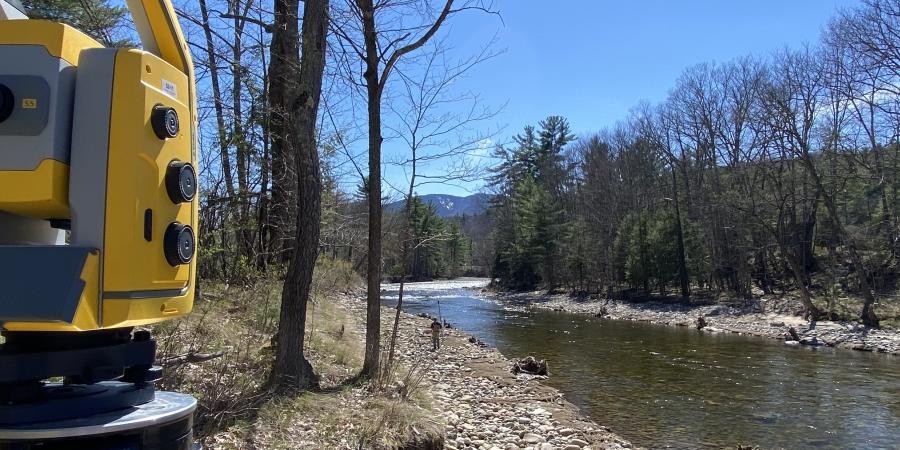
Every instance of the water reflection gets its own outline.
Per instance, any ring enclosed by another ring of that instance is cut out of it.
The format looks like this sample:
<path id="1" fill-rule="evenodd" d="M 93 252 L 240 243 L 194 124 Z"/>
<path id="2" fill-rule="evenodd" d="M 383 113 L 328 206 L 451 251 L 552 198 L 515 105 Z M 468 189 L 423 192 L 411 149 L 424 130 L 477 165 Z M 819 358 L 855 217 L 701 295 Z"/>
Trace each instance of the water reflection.
<path id="1" fill-rule="evenodd" d="M 551 378 L 547 382 L 563 391 L 569 400 L 585 409 L 596 420 L 639 445 L 651 448 L 720 448 L 741 443 L 766 447 L 834 449 L 900 449 L 900 358 L 842 350 L 787 347 L 774 341 L 734 335 L 701 334 L 692 329 L 595 319 L 590 317 L 544 311 L 508 311 L 480 299 L 458 285 L 412 284 L 405 299 L 406 311 L 438 315 L 511 356 L 531 354 L 550 361 Z M 396 291 L 386 285 L 385 303 L 396 303 Z"/>

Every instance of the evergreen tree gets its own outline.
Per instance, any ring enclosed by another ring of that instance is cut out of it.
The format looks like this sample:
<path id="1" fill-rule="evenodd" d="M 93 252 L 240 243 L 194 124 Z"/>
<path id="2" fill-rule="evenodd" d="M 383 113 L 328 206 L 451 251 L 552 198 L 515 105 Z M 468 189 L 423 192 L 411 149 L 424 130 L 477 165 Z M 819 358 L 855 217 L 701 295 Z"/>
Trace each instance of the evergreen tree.
<path id="1" fill-rule="evenodd" d="M 446 248 L 446 275 L 451 278 L 459 277 L 462 266 L 468 261 L 468 255 L 471 250 L 471 244 L 470 240 L 466 238 L 459 223 L 455 221 L 449 223 L 448 234 L 445 246 Z"/>
<path id="2" fill-rule="evenodd" d="M 117 47 L 134 46 L 134 42 L 127 28 L 129 22 L 126 8 L 111 4 L 110 0 L 23 0 L 22 3 L 26 10 L 27 15 L 32 19 L 43 19 L 63 23 L 79 29 L 92 37 L 107 47 Z"/>
<path id="3" fill-rule="evenodd" d="M 561 250 L 564 239 L 566 216 L 563 204 L 569 171 L 564 165 L 563 149 L 574 138 L 564 117 L 551 116 L 539 123 L 540 131 L 529 125 L 514 140 L 516 147 L 512 149 L 500 147 L 494 152 L 502 161 L 494 170 L 490 181 L 499 195 L 495 198 L 494 213 L 497 220 L 495 276 L 500 278 L 505 285 L 519 289 L 530 289 L 542 284 L 551 290 L 559 284 L 556 262 L 562 257 Z"/>
<path id="4" fill-rule="evenodd" d="M 448 234 L 444 220 L 440 218 L 434 205 L 424 203 L 419 197 L 413 197 L 410 203 L 410 230 L 412 242 L 412 253 L 410 275 L 414 280 L 423 280 L 436 278 L 444 274 L 447 263 L 444 243 L 447 239 Z"/>

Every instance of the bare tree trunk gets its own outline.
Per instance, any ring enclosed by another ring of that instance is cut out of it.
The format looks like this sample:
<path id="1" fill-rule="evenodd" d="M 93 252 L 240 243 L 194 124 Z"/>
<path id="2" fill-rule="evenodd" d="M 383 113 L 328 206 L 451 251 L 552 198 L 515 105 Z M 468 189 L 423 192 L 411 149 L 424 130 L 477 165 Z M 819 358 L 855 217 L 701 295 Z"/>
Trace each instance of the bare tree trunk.
<path id="1" fill-rule="evenodd" d="M 393 362 L 403 301 L 405 283 L 405 279 L 410 270 L 408 260 L 413 237 L 411 230 L 411 221 L 412 203 L 416 179 L 417 160 L 415 138 L 413 138 L 412 155 L 412 163 L 410 181 L 404 207 L 404 221 L 401 225 L 401 250 L 400 261 L 402 269 L 398 295 L 398 302 L 396 306 L 395 314 L 388 354 L 388 366 L 390 367 Z"/>
<path id="2" fill-rule="evenodd" d="M 239 10 L 240 2 L 233 2 L 233 15 L 232 72 L 232 86 L 233 130 L 232 137 L 236 150 L 236 164 L 238 179 L 238 195 L 236 200 L 238 225 L 235 234 L 238 252 L 238 258 L 243 257 L 250 258 L 252 251 L 252 241 L 249 222 L 249 146 L 245 134 L 243 120 L 242 88 L 243 66 L 242 62 L 243 52 L 243 32 L 245 20 L 241 18 L 246 16 L 247 10 L 252 2 L 248 1 L 243 12 Z"/>
<path id="3" fill-rule="evenodd" d="M 257 223 L 257 243 L 256 267 L 261 270 L 266 270 L 270 248 L 269 232 L 271 223 L 269 206 L 271 202 L 269 190 L 269 186 L 271 171 L 271 153 L 270 149 L 271 139 L 270 129 L 271 119 L 271 112 L 269 108 L 262 116 L 264 121 L 261 127 L 263 152 L 260 164 L 261 179 L 260 184 L 260 190 L 257 207 L 258 218 Z M 265 46 L 260 46 L 259 56 L 262 62 L 263 80 L 270 80 L 267 68 Z M 262 90 L 262 100 L 267 106 L 269 101 L 269 83 L 263 83 Z M 262 28 L 259 33 L 263 33 Z M 263 41 L 262 36 L 259 41 Z"/>
<path id="4" fill-rule="evenodd" d="M 283 289 L 276 353 L 273 368 L 273 382 L 280 389 L 304 389 L 317 384 L 316 377 L 303 353 L 306 313 L 315 261 L 318 255 L 321 207 L 321 178 L 316 135 L 316 121 L 324 71 L 329 0 L 304 0 L 302 56 L 298 58 L 297 39 L 297 20 L 299 0 L 275 0 L 276 25 L 273 35 L 273 44 L 279 34 L 279 47 L 273 46 L 272 62 L 287 65 L 279 73 L 291 76 L 272 81 L 286 84 L 281 104 L 290 113 L 291 121 L 282 129 L 288 134 L 272 137 L 276 140 L 284 140 L 288 148 L 296 154 L 296 168 L 299 184 L 296 215 L 296 239 Z"/>
<path id="5" fill-rule="evenodd" d="M 799 261 L 799 257 L 792 252 L 790 248 L 785 244 L 783 239 L 778 238 L 779 246 L 795 279 L 797 285 L 800 290 L 801 302 L 804 306 L 805 311 L 804 318 L 817 319 L 821 316 L 821 311 L 812 301 L 808 286 L 806 281 L 807 277 L 805 271 Z"/>
<path id="6" fill-rule="evenodd" d="M 228 140 L 226 136 L 223 106 L 221 99 L 221 91 L 219 80 L 218 61 L 210 26 L 206 0 L 200 0 L 199 3 L 206 45 L 206 50 L 209 67 L 217 129 L 217 136 L 220 154 L 220 163 L 223 171 L 226 193 L 229 198 L 234 198 L 234 193 L 233 177 L 228 148 Z"/>
<path id="7" fill-rule="evenodd" d="M 272 163 L 272 199 L 269 206 L 270 228 L 270 261 L 283 262 L 287 260 L 292 241 L 288 238 L 293 220 L 291 213 L 296 207 L 292 205 L 295 201 L 297 186 L 297 176 L 295 168 L 295 156 L 283 139 L 291 125 L 290 109 L 292 104 L 287 100 L 288 89 L 297 69 L 296 64 L 286 62 L 283 58 L 292 58 L 295 62 L 299 56 L 298 40 L 299 34 L 297 24 L 291 24 L 284 14 L 291 14 L 285 10 L 294 11 L 292 20 L 297 21 L 296 11 L 299 0 L 288 0 L 286 5 L 281 1 L 276 0 L 275 4 L 282 7 L 281 17 L 276 13 L 270 48 L 271 59 L 269 73 L 270 124 Z"/>
<path id="8" fill-rule="evenodd" d="M 685 300 L 690 296 L 689 277 L 686 265 L 686 260 L 683 234 L 682 221 L 678 196 L 676 171 L 673 162 L 672 173 L 672 185 L 673 205 L 675 210 L 676 228 L 676 238 L 678 262 L 678 271 L 681 291 L 681 295 Z"/>
<path id="9" fill-rule="evenodd" d="M 373 377 L 378 373 L 380 350 L 380 294 L 382 242 L 381 237 L 382 214 L 381 195 L 381 147 L 382 143 L 381 126 L 381 88 L 379 80 L 379 55 L 375 22 L 375 7 L 372 0 L 359 0 L 358 4 L 362 15 L 363 33 L 366 55 L 366 68 L 364 75 L 367 87 L 369 152 L 369 173 L 367 182 L 368 220 L 367 314 L 366 321 L 366 341 L 364 362 L 362 372 L 364 376 Z"/>
<path id="10" fill-rule="evenodd" d="M 833 225 L 847 249 L 852 262 L 856 270 L 864 301 L 860 317 L 866 327 L 875 328 L 880 328 L 880 321 L 874 311 L 875 296 L 868 279 L 868 274 L 853 238 L 849 235 L 840 219 L 833 197 L 824 189 L 821 179 L 809 153 L 805 152 L 800 158 L 821 194 Z"/>
<path id="11" fill-rule="evenodd" d="M 397 49 L 390 53 L 383 67 L 379 67 L 383 55 L 378 40 L 378 33 L 375 22 L 376 6 L 372 0 L 355 0 L 362 26 L 364 46 L 361 56 L 365 62 L 365 70 L 363 76 L 366 85 L 367 101 L 369 149 L 369 175 L 366 184 L 366 192 L 369 208 L 368 229 L 367 305 L 365 354 L 362 372 L 362 376 L 373 377 L 378 373 L 380 354 L 380 292 L 382 248 L 381 163 L 381 148 L 383 140 L 381 130 L 381 101 L 386 81 L 397 62 L 405 55 L 421 47 L 434 35 L 451 12 L 454 0 L 447 0 L 439 16 L 418 39 L 405 45 L 399 45 L 408 35 L 403 36 L 400 40 L 391 42 L 388 48 L 397 44 Z M 390 7 L 390 3 L 379 3 L 379 7 Z"/>
<path id="12" fill-rule="evenodd" d="M 400 319 L 402 308 L 405 284 L 405 276 L 407 271 L 405 269 L 401 276 L 398 294 L 398 302 L 396 306 L 394 321 L 390 340 L 387 364 L 390 368 L 393 363 Z M 405 261 L 406 256 L 406 250 L 404 250 L 400 260 Z"/>

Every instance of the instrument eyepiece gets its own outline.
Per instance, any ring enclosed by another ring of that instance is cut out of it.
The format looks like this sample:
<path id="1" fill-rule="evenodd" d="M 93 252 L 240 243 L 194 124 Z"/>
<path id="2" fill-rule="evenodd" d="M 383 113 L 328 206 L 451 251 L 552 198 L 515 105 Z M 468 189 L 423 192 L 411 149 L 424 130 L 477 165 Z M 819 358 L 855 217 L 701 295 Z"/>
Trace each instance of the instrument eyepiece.
<path id="1" fill-rule="evenodd" d="M 15 104 L 15 96 L 9 87 L 3 84 L 0 84 L 0 123 L 4 122 L 13 112 Z"/>

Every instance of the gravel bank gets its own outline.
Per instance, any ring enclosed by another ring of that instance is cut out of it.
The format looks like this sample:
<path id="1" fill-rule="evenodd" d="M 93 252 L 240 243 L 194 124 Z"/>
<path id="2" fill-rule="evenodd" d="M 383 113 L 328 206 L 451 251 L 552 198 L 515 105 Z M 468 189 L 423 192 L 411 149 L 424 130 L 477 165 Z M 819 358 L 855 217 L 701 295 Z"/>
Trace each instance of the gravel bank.
<path id="1" fill-rule="evenodd" d="M 658 324 L 678 326 L 695 326 L 698 317 L 703 316 L 707 325 L 706 332 L 729 332 L 785 340 L 785 334 L 791 326 L 795 328 L 802 342 L 814 344 L 897 355 L 900 351 L 900 332 L 890 329 L 868 330 L 856 323 L 846 322 L 819 321 L 812 324 L 797 316 L 785 314 L 747 311 L 732 307 L 720 305 L 693 306 L 657 302 L 631 303 L 614 300 L 593 300 L 573 297 L 565 294 L 547 295 L 540 292 L 512 293 L 500 293 L 483 291 L 479 294 L 508 307 L 519 308 L 532 307 L 583 314 L 598 315 L 605 307 L 605 317 L 613 319 L 643 321 Z"/>
<path id="2" fill-rule="evenodd" d="M 629 442 L 582 415 L 576 406 L 568 402 L 558 390 L 541 384 L 538 380 L 517 378 L 508 371 L 513 362 L 496 350 L 469 341 L 470 336 L 456 329 L 444 330 L 442 348 L 436 352 L 431 352 L 431 339 L 427 328 L 431 320 L 403 313 L 398 336 L 397 358 L 403 363 L 409 365 L 419 364 L 425 368 L 425 381 L 434 402 L 434 410 L 440 413 L 446 432 L 445 450 L 473 449 L 486 450 L 543 450 L 614 449 L 633 448 Z M 354 315 L 364 317 L 365 300 L 347 299 L 340 304 Z M 394 309 L 382 308 L 384 342 L 388 343 Z"/>

